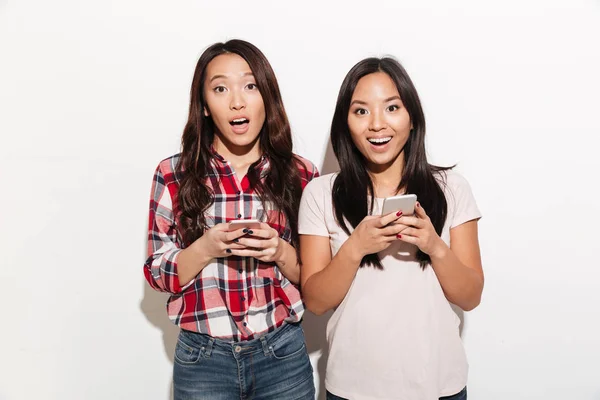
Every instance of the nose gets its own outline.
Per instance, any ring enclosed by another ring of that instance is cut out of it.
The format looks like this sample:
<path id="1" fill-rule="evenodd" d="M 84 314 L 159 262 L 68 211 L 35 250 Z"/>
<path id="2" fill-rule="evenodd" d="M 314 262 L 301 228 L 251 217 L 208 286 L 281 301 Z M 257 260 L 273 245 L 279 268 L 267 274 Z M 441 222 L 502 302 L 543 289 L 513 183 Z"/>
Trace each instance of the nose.
<path id="1" fill-rule="evenodd" d="M 369 130 L 376 132 L 380 131 L 385 128 L 385 121 L 384 116 L 383 116 L 381 111 L 377 110 L 371 114 L 370 124 L 369 125 Z"/>
<path id="2" fill-rule="evenodd" d="M 237 90 L 234 90 L 231 92 L 232 94 L 230 106 L 230 109 L 235 110 L 240 110 L 244 108 L 245 108 L 245 101 L 244 96 L 241 92 Z"/>

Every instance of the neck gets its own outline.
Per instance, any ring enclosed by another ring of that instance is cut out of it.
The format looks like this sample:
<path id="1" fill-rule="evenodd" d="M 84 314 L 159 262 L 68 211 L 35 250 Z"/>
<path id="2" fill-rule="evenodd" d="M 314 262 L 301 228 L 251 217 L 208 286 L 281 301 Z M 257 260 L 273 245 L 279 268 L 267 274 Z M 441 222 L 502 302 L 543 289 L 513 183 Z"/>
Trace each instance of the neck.
<path id="1" fill-rule="evenodd" d="M 228 161 L 230 162 L 236 171 L 243 169 L 247 170 L 248 166 L 255 162 L 261 157 L 261 153 L 259 137 L 248 145 L 244 146 L 238 146 L 226 141 L 221 138 L 219 134 L 215 134 L 213 146 L 217 152 Z"/>
<path id="2" fill-rule="evenodd" d="M 394 160 L 387 164 L 379 164 L 367 163 L 367 170 L 372 180 L 375 193 L 375 197 L 389 197 L 398 194 L 398 186 L 403 174 L 404 164 L 404 151 L 401 152 Z"/>

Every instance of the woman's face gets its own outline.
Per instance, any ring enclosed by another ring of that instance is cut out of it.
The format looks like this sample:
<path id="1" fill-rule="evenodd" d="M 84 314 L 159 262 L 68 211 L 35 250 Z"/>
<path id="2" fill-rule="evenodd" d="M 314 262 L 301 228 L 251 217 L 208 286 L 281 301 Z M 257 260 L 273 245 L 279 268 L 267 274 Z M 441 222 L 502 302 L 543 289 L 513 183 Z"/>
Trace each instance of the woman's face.
<path id="1" fill-rule="evenodd" d="M 224 54 L 216 57 L 208 64 L 206 72 L 206 79 L 204 83 L 204 96 L 206 103 L 204 114 L 211 117 L 217 129 L 215 141 L 220 141 L 233 152 L 238 153 L 247 152 L 256 145 L 265 120 L 265 111 L 263 99 L 259 91 L 253 74 L 247 62 L 240 56 L 236 54 Z"/>
<path id="2" fill-rule="evenodd" d="M 394 81 L 385 73 L 377 72 L 364 76 L 359 80 L 352 96 L 348 117 L 348 124 L 352 139 L 355 145 L 365 158 L 369 169 L 373 171 L 381 171 L 386 169 L 396 162 L 403 162 L 403 154 L 402 150 L 409 137 L 411 126 L 410 117 L 402 102 Z"/>

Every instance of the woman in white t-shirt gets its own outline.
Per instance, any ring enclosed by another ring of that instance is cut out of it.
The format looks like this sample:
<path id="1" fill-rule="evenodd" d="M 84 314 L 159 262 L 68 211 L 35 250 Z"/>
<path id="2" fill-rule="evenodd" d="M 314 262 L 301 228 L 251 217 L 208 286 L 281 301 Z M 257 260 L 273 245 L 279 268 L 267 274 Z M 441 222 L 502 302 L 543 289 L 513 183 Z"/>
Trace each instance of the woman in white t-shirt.
<path id="1" fill-rule="evenodd" d="M 331 128 L 331 141 L 341 172 L 314 179 L 304 190 L 300 208 L 299 223 L 302 262 L 301 283 L 306 307 L 318 315 L 335 308 L 327 328 L 329 351 L 326 378 L 328 398 L 357 400 L 378 399 L 431 400 L 442 398 L 465 400 L 468 366 L 459 331 L 460 320 L 450 303 L 466 311 L 474 309 L 480 302 L 484 281 L 478 241 L 477 221 L 481 217 L 468 183 L 462 176 L 448 168 L 428 164 L 425 148 L 425 119 L 417 92 L 407 73 L 396 60 L 389 58 L 367 58 L 351 68 L 341 87 Z M 405 216 L 395 212 L 381 216 L 382 199 L 395 195 L 411 193 L 418 197 L 414 215 Z"/>

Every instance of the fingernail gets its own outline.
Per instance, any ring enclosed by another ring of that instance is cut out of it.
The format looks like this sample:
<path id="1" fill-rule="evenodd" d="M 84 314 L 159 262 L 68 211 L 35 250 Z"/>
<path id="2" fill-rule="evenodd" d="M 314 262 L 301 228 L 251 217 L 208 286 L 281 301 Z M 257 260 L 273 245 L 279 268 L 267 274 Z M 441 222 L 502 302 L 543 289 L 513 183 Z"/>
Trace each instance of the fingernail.
<path id="1" fill-rule="evenodd" d="M 401 233 L 400 235 L 399 233 L 397 236 L 398 239 L 401 239 L 402 237 Z"/>
<path id="2" fill-rule="evenodd" d="M 401 216 L 402 215 L 402 211 L 398 211 L 396 214 L 396 216 Z"/>
<path id="3" fill-rule="evenodd" d="M 247 233 L 249 231 L 248 228 L 244 228 L 243 231 L 243 233 Z"/>
<path id="4" fill-rule="evenodd" d="M 234 241 L 233 242 L 237 243 L 240 241 L 238 240 L 240 239 L 236 238 L 232 240 Z"/>
<path id="5" fill-rule="evenodd" d="M 227 253 L 231 253 L 232 252 L 231 249 L 226 249 L 226 250 Z"/>
<path id="6" fill-rule="evenodd" d="M 249 234 L 253 234 L 253 231 L 252 230 L 248 230 L 247 233 Z"/>

